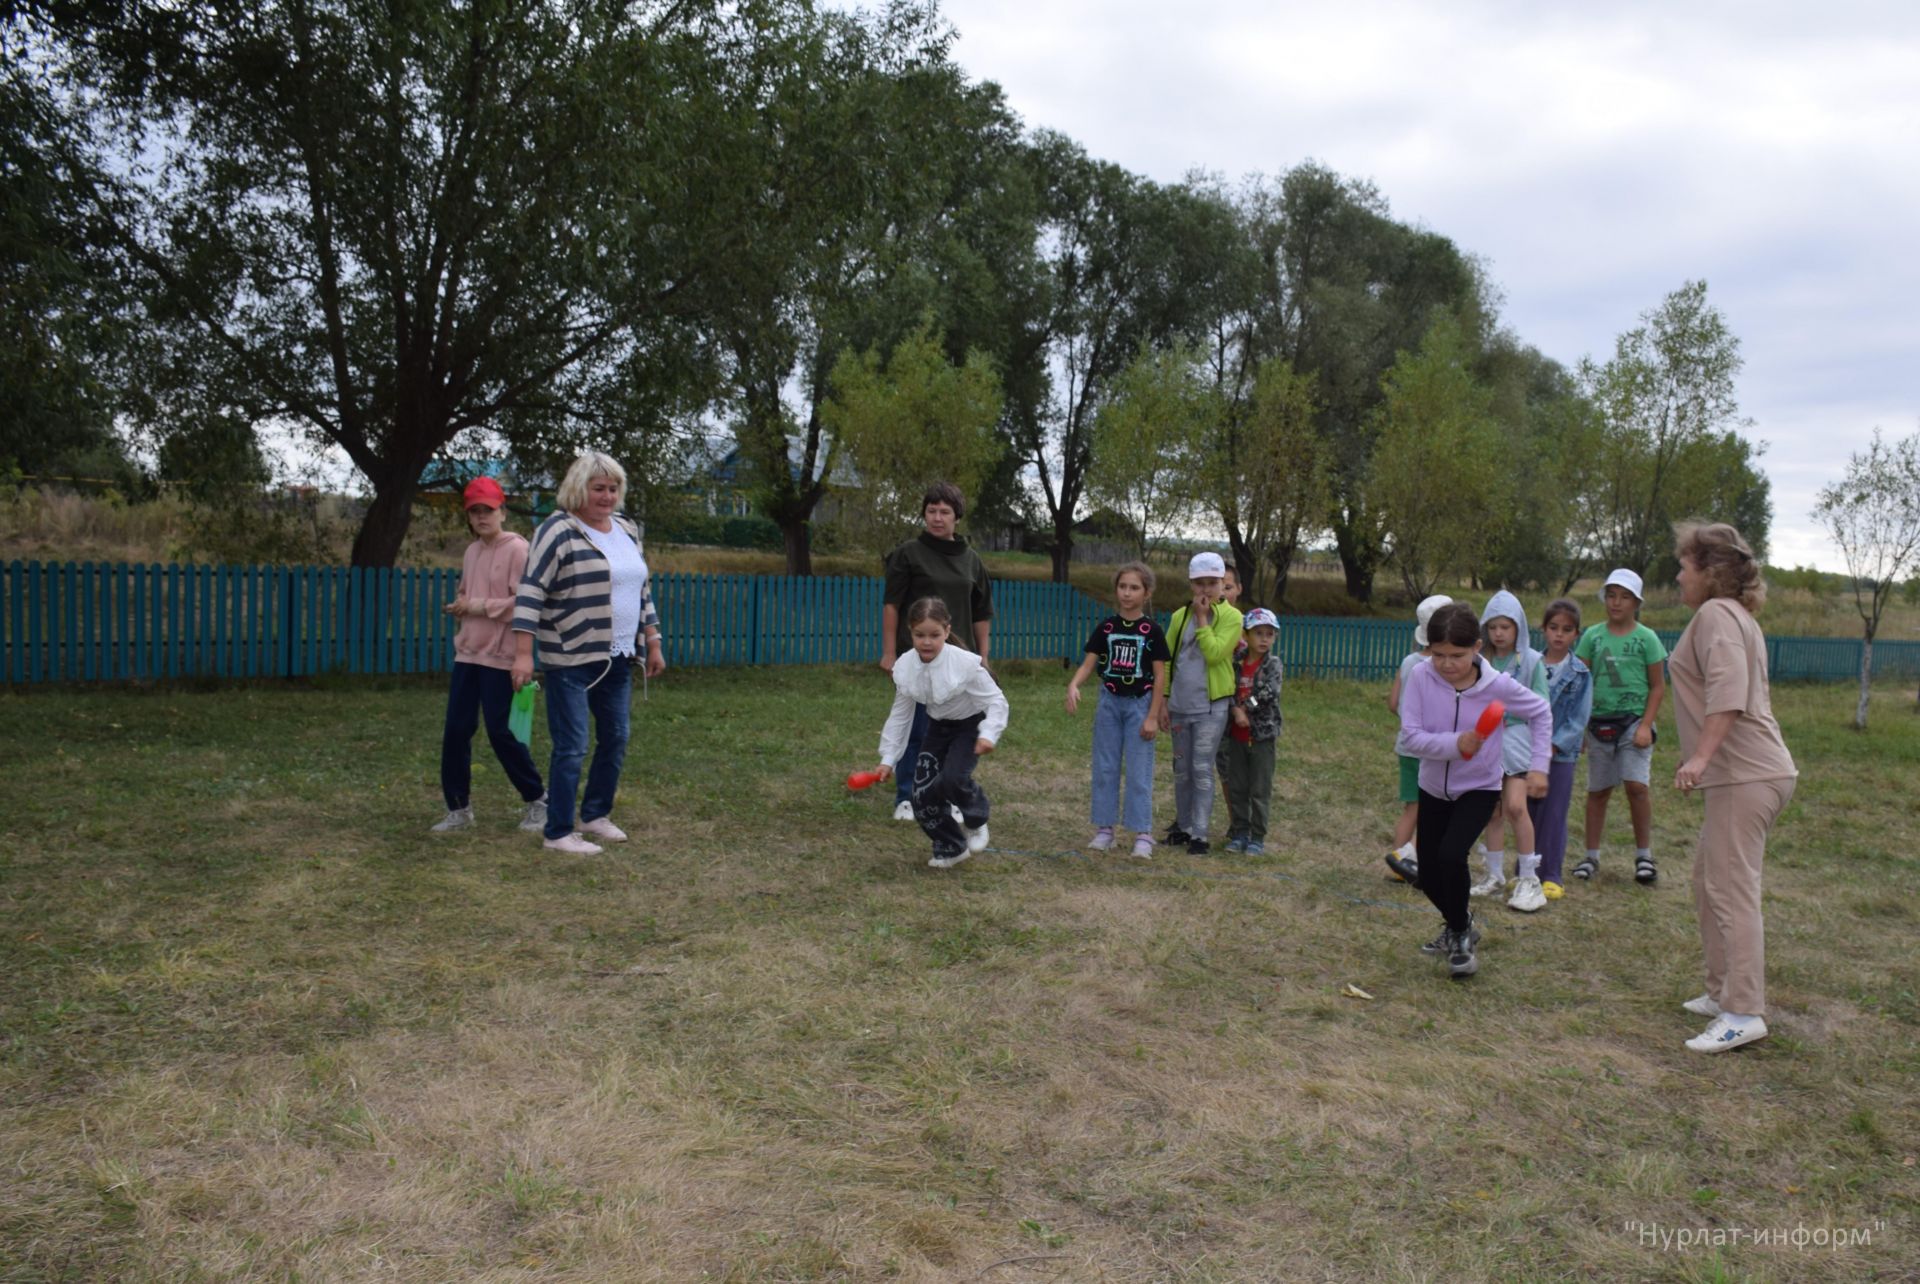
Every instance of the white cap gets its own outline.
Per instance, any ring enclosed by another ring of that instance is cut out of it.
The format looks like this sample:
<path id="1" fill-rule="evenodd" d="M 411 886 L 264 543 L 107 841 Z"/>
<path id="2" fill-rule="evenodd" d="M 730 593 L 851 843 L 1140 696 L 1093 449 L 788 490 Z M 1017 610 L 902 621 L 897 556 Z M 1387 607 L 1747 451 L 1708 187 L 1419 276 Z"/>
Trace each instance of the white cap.
<path id="1" fill-rule="evenodd" d="M 1452 600 L 1448 595 L 1436 594 L 1423 599 L 1416 608 L 1417 625 L 1413 632 L 1414 640 L 1417 647 L 1424 648 L 1428 645 L 1427 625 L 1434 613 L 1441 607 L 1451 604 Z"/>
<path id="2" fill-rule="evenodd" d="M 1190 559 L 1188 577 L 1192 579 L 1207 577 L 1225 577 L 1225 565 L 1221 555 L 1213 552 L 1202 552 L 1195 555 Z"/>
<path id="3" fill-rule="evenodd" d="M 1642 576 L 1629 569 L 1620 568 L 1612 571 L 1604 582 L 1607 587 L 1617 585 L 1626 589 L 1638 600 L 1644 601 Z"/>

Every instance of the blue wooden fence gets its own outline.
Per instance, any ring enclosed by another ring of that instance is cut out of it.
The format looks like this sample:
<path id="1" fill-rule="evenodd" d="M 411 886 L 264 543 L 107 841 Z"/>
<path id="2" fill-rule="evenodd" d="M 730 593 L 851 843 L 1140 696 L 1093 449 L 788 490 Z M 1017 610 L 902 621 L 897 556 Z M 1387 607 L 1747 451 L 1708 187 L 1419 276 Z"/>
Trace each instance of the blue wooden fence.
<path id="1" fill-rule="evenodd" d="M 367 674 L 439 672 L 450 666 L 456 622 L 440 610 L 456 593 L 456 570 L 21 563 L 0 566 L 0 680 L 12 685 L 189 678 L 297 677 L 332 672 Z M 877 658 L 882 581 L 873 578 L 662 574 L 653 579 L 671 666 L 866 663 Z M 1109 608 L 1067 585 L 1004 579 L 994 584 L 993 653 L 1003 659 L 1077 659 L 1083 641 Z M 1399 621 L 1290 617 L 1282 619 L 1278 648 L 1291 674 L 1385 680 L 1392 675 L 1409 644 L 1410 627 Z M 1779 680 L 1846 681 L 1857 677 L 1861 643 L 1856 638 L 1769 638 L 1770 672 Z M 1876 674 L 1920 677 L 1920 642 L 1880 641 L 1875 648 Z M 1679 634 L 1661 633 L 1669 647 Z"/>

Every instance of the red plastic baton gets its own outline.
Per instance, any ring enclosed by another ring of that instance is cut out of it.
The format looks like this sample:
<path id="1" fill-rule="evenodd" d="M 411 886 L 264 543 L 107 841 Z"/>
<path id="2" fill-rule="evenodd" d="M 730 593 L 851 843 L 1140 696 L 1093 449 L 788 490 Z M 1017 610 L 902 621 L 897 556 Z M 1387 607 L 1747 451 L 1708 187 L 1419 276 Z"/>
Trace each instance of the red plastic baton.
<path id="1" fill-rule="evenodd" d="M 869 788 L 880 780 L 880 773 L 876 771 L 857 771 L 848 775 L 845 782 L 847 787 L 852 790 L 863 790 Z"/>
<path id="2" fill-rule="evenodd" d="M 1503 702 L 1496 700 L 1489 703 L 1477 719 L 1474 730 L 1483 740 L 1490 735 L 1500 726 L 1505 713 Z M 1473 754 L 1469 753 L 1462 756 L 1468 759 L 1472 758 Z"/>

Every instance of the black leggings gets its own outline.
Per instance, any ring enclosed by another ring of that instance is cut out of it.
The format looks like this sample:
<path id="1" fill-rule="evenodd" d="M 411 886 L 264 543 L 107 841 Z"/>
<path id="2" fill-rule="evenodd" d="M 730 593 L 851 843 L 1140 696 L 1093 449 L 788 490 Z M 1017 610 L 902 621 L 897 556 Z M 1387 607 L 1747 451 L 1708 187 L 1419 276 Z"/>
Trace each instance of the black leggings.
<path id="1" fill-rule="evenodd" d="M 1474 841 L 1485 829 L 1501 799 L 1500 790 L 1471 791 L 1452 801 L 1432 795 L 1423 789 L 1419 791 L 1416 847 L 1419 888 L 1443 915 L 1450 930 L 1465 931 L 1471 926 L 1468 859 Z"/>

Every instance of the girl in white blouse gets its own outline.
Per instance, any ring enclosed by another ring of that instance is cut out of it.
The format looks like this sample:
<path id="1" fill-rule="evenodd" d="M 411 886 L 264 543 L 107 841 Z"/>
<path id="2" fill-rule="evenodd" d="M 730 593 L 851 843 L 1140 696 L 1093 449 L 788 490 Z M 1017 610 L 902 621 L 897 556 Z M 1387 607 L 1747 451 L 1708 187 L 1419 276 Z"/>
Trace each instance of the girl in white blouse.
<path id="1" fill-rule="evenodd" d="M 931 722 L 915 764 L 911 799 L 916 820 L 933 841 L 931 867 L 945 870 L 988 846 L 989 800 L 972 777 L 979 757 L 992 752 L 1008 722 L 1009 704 L 978 655 L 950 644 L 951 615 L 939 597 L 924 597 L 910 604 L 907 615 L 913 655 L 900 657 L 892 671 L 897 694 L 880 739 L 878 775 L 889 778 L 904 749 L 916 705 L 925 705 Z"/>

